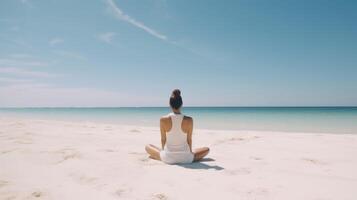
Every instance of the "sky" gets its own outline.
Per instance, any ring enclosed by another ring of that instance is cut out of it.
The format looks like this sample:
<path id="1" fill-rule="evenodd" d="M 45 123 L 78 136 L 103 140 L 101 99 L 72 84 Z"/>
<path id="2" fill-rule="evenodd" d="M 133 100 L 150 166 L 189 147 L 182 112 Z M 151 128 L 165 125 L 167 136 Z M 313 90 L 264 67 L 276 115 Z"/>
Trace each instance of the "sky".
<path id="1" fill-rule="evenodd" d="M 223 1 L 213 0 L 90 0 L 0 0 L 0 107 L 62 107 L 167 106 L 171 91 L 176 88 L 181 89 L 185 106 L 357 106 L 357 1 L 319 0 L 227 0 Z"/>

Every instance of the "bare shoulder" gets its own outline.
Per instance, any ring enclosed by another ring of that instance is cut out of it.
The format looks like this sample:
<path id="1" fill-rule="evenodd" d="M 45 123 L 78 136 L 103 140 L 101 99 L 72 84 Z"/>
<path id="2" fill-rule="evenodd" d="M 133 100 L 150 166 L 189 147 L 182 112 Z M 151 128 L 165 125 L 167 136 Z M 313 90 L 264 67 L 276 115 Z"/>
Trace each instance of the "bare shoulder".
<path id="1" fill-rule="evenodd" d="M 192 117 L 188 116 L 184 116 L 182 124 L 182 130 L 186 133 L 190 133 L 188 132 L 192 131 L 193 127 L 193 121 Z"/>
<path id="2" fill-rule="evenodd" d="M 193 118 L 189 116 L 184 116 L 184 119 L 182 119 L 186 122 L 185 123 L 189 124 L 193 124 Z"/>
<path id="3" fill-rule="evenodd" d="M 167 123 L 170 119 L 170 117 L 168 116 L 163 116 L 160 118 L 160 122 L 163 123 Z"/>

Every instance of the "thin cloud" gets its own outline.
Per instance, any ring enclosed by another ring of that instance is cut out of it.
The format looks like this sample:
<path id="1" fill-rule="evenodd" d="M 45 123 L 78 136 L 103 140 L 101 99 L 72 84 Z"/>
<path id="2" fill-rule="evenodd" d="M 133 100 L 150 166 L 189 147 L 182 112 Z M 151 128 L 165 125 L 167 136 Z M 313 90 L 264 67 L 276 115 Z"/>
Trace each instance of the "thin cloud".
<path id="1" fill-rule="evenodd" d="M 98 34 L 98 39 L 100 39 L 100 40 L 105 42 L 109 44 L 111 44 L 114 36 L 117 34 L 113 32 L 105 32 L 107 33 L 103 33 L 99 35 Z"/>
<path id="2" fill-rule="evenodd" d="M 94 107 L 102 105 L 111 106 L 125 105 L 126 104 L 130 106 L 133 97 L 129 97 L 128 95 L 114 91 L 103 90 L 94 88 L 83 88 L 75 87 L 73 88 L 59 87 L 47 84 L 35 83 L 28 84 L 17 84 L 6 86 L 0 86 L 0 107 L 60 107 L 64 106 L 69 107 L 77 106 L 86 107 Z"/>
<path id="3" fill-rule="evenodd" d="M 30 83 L 34 81 L 30 79 L 20 79 L 14 78 L 0 77 L 0 83 L 16 84 L 21 83 Z"/>
<path id="4" fill-rule="evenodd" d="M 24 69 L 13 67 L 2 67 L 4 68 L 0 68 L 0 74 L 5 74 L 19 76 L 30 77 L 47 78 L 56 77 L 59 75 L 55 74 L 51 74 L 47 72 L 37 71 L 30 70 L 26 69 Z"/>
<path id="5" fill-rule="evenodd" d="M 123 12 L 115 3 L 113 0 L 106 0 L 107 6 L 108 6 L 117 19 L 124 21 L 138 28 L 143 30 L 149 34 L 159 39 L 166 41 L 168 40 L 167 36 L 166 36 L 151 28 L 147 26 L 141 22 L 134 19 L 128 15 Z"/>
<path id="6" fill-rule="evenodd" d="M 157 38 L 177 47 L 196 55 L 202 57 L 208 57 L 201 54 L 201 53 L 190 48 L 188 48 L 181 44 L 175 41 L 171 40 L 169 40 L 167 36 L 163 34 L 162 34 L 155 30 L 147 26 L 143 23 L 134 19 L 130 16 L 126 14 L 118 7 L 114 1 L 115 0 L 107 0 L 105 1 L 112 14 L 118 19 L 126 22 L 138 28 L 143 30 L 149 34 Z"/>
<path id="7" fill-rule="evenodd" d="M 0 58 L 0 67 L 5 66 L 12 66 L 33 67 L 39 67 L 48 66 L 49 64 L 47 62 L 35 60 L 21 60 L 20 59 L 18 56 L 19 59 L 13 58 L 15 59 L 4 58 Z M 24 57 L 20 58 L 22 59 Z"/>
<path id="8" fill-rule="evenodd" d="M 56 45 L 64 42 L 65 41 L 61 38 L 54 38 L 50 40 L 49 43 L 51 46 L 55 46 Z"/>

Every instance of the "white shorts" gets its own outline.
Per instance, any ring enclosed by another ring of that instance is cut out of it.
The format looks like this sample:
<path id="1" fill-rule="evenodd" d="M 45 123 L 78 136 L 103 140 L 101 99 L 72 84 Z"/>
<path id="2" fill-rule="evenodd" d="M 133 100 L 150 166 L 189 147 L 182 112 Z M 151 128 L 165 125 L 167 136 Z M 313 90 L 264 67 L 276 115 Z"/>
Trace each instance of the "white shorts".
<path id="1" fill-rule="evenodd" d="M 161 151 L 160 152 L 160 157 L 163 162 L 167 164 L 183 164 L 192 163 L 194 159 L 194 155 L 190 152 L 170 152 L 163 150 Z"/>

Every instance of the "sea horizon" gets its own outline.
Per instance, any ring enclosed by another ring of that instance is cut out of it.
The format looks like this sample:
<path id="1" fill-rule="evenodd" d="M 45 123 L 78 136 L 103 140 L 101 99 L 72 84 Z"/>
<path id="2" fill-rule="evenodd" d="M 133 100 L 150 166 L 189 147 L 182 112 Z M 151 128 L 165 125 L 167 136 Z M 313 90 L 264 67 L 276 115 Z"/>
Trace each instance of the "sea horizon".
<path id="1" fill-rule="evenodd" d="M 357 105 L 351 106 L 339 105 L 333 106 L 335 105 L 329 106 L 331 105 L 313 106 L 314 105 L 308 106 L 222 106 L 218 105 L 210 106 L 198 106 L 192 105 L 194 106 L 185 106 L 183 107 L 190 108 L 222 108 L 220 107 L 229 108 L 357 108 Z M 31 108 L 167 108 L 170 106 L 14 106 L 8 107 L 0 107 L 0 109 L 17 108 L 26 108 L 24 109 Z"/>

